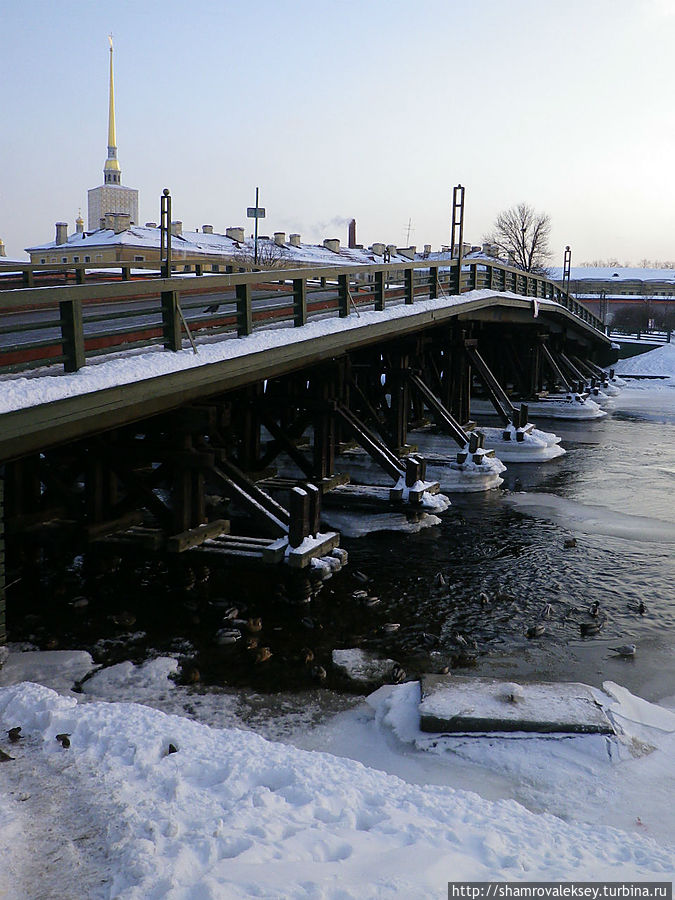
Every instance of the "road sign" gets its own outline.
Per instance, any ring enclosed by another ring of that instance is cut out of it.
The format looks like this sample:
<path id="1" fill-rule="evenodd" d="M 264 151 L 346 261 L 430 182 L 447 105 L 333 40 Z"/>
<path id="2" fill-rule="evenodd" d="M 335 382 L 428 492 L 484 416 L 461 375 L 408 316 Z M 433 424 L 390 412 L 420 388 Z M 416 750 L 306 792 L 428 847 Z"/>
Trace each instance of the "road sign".
<path id="1" fill-rule="evenodd" d="M 261 218 L 265 218 L 266 214 L 266 209 L 261 207 L 248 207 L 247 210 L 247 217 L 256 219 Z"/>

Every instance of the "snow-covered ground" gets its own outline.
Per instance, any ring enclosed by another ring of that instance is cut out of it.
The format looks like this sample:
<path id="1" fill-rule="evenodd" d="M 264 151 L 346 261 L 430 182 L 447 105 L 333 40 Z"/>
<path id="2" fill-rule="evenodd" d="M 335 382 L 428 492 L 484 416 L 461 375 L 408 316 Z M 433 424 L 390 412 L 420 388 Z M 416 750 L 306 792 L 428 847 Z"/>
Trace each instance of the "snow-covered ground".
<path id="1" fill-rule="evenodd" d="M 419 684 L 390 685 L 334 714 L 329 692 L 265 698 L 178 685 L 167 677 L 178 667 L 174 659 L 157 659 L 136 667 L 126 662 L 88 677 L 78 695 L 66 689 L 69 679 L 82 679 L 92 668 L 86 653 L 25 653 L 13 648 L 0 676 L 0 746 L 14 758 L 0 763 L 0 895 L 22 900 L 51 897 L 219 900 L 223 898 L 423 898 L 444 896 L 449 880 L 669 880 L 673 873 L 675 712 L 638 700 L 614 684 L 599 693 L 623 734 L 616 738 L 594 735 L 563 738 L 483 736 L 434 738 L 418 730 Z M 245 708 L 268 704 L 261 735 L 251 731 Z M 22 739 L 10 744 L 6 731 L 20 724 Z M 55 736 L 68 734 L 68 748 Z"/>

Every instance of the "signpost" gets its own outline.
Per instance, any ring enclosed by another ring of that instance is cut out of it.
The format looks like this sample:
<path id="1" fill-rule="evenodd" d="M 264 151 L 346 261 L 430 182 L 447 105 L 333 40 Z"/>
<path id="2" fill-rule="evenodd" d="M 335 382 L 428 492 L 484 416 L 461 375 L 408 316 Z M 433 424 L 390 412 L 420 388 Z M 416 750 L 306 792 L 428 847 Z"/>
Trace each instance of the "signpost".
<path id="1" fill-rule="evenodd" d="M 247 207 L 247 218 L 255 218 L 254 245 L 254 262 L 256 266 L 258 262 L 258 219 L 265 218 L 266 212 L 265 208 L 259 207 L 259 188 L 256 186 L 256 192 L 255 207 Z"/>

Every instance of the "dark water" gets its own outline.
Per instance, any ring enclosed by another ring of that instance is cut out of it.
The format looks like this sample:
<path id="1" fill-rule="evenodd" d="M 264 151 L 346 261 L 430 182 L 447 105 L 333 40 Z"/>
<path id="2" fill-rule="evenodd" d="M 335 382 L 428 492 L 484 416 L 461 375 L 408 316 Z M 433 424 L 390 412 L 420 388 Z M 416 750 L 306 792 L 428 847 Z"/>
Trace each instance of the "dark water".
<path id="1" fill-rule="evenodd" d="M 503 487 L 485 494 L 457 495 L 439 525 L 416 533 L 380 532 L 341 542 L 350 554 L 350 565 L 303 601 L 311 586 L 301 576 L 281 583 L 265 575 L 234 574 L 182 563 L 171 570 L 164 563 L 110 558 L 78 560 L 64 573 L 55 558 L 50 572 L 13 590 L 8 607 L 9 637 L 47 648 L 87 648 L 101 664 L 171 652 L 182 662 L 185 679 L 214 684 L 248 685 L 258 690 L 291 689 L 321 684 L 337 689 L 348 689 L 330 663 L 332 649 L 361 646 L 401 662 L 410 676 L 448 666 L 463 674 L 486 674 L 516 679 L 575 680 L 596 684 L 612 679 L 651 700 L 675 694 L 675 388 L 647 390 L 625 389 L 607 420 L 586 424 L 541 421 L 542 427 L 560 434 L 568 455 L 546 464 L 510 464 Z M 241 623 L 260 617 L 262 624 L 240 625 L 245 636 L 233 646 L 220 646 L 214 639 L 229 606 L 238 607 Z M 608 648 L 629 642 L 638 645 L 635 659 L 616 658 Z M 581 623 L 604 622 L 597 635 L 581 636 Z M 539 621 L 545 634 L 528 639 L 526 630 Z M 375 605 L 353 596 L 357 590 L 380 599 Z M 393 634 L 382 629 L 388 622 L 401 625 Z M 313 668 L 319 664 L 327 671 L 324 682 Z M 600 606 L 597 619 L 588 610 L 594 602 Z"/>

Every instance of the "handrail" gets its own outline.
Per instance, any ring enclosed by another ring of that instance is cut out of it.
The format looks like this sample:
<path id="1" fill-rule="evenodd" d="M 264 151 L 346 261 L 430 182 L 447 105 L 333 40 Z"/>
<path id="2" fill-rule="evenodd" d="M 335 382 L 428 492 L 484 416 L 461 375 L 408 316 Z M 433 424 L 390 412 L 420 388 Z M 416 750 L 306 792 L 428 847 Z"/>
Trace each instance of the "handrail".
<path id="1" fill-rule="evenodd" d="M 548 278 L 484 259 L 462 260 L 461 271 L 455 258 L 392 263 L 203 274 L 184 273 L 132 281 L 97 282 L 39 287 L 22 287 L 0 291 L 0 307 L 7 317 L 0 330 L 0 337 L 29 332 L 52 331 L 31 342 L 9 344 L 0 340 L 0 371 L 15 371 L 64 359 L 65 370 L 73 372 L 85 364 L 87 356 L 161 342 L 167 349 L 179 350 L 182 346 L 180 311 L 191 312 L 190 328 L 207 334 L 234 333 L 239 336 L 250 334 L 254 328 L 289 320 L 300 327 L 314 315 L 330 312 L 344 318 L 365 305 L 380 311 L 393 302 L 412 304 L 421 297 L 428 299 L 486 289 L 559 304 L 605 338 L 603 322 Z M 142 308 L 131 308 L 105 313 L 111 302 L 143 301 Z M 58 309 L 58 321 L 39 322 L 40 311 Z M 120 330 L 118 319 L 136 316 L 140 319 Z M 21 311 L 24 320 L 13 325 L 7 319 Z M 28 310 L 36 314 L 34 326 L 25 321 Z M 95 326 L 108 320 L 109 328 Z"/>

